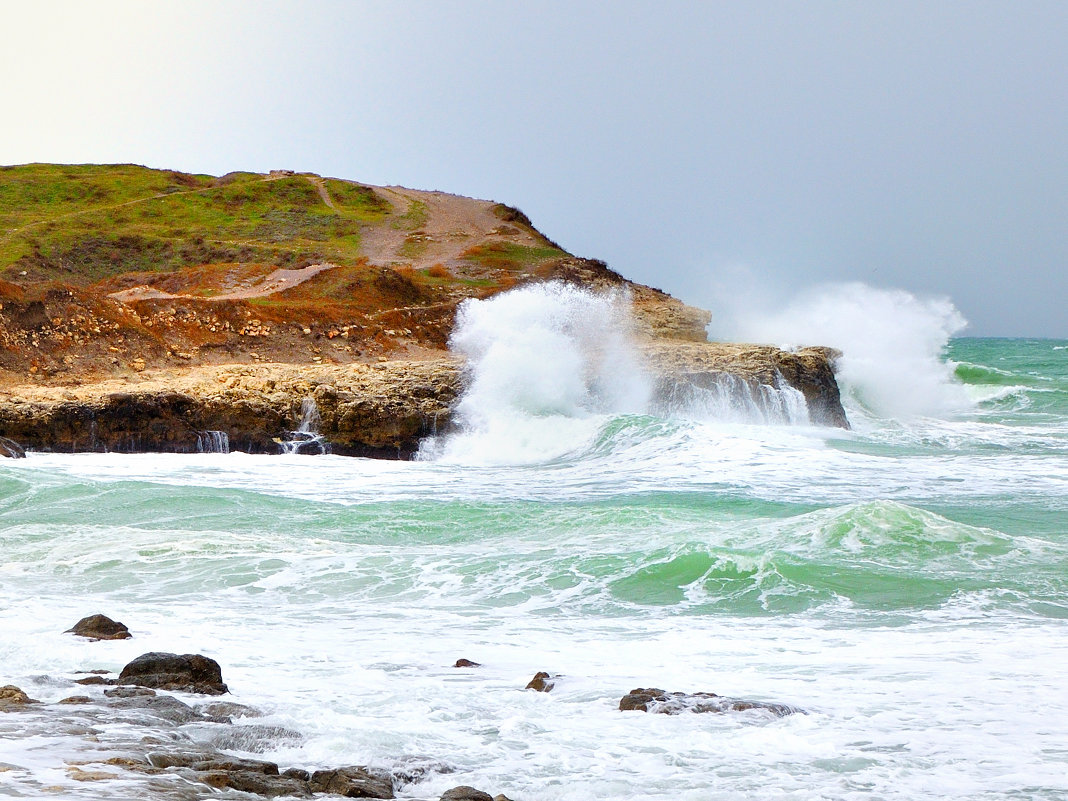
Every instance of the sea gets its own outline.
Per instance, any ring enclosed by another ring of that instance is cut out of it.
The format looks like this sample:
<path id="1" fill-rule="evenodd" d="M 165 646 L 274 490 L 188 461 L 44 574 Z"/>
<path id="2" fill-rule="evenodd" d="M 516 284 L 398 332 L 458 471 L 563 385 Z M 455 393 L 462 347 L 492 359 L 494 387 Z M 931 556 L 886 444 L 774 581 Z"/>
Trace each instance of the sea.
<path id="1" fill-rule="evenodd" d="M 115 671 L 143 652 L 201 653 L 219 661 L 233 701 L 257 710 L 246 740 L 225 739 L 224 724 L 189 724 L 156 734 L 159 749 L 200 742 L 290 768 L 422 766 L 397 783 L 398 798 L 435 799 L 447 788 L 466 784 L 517 801 L 811 799 L 1068 799 L 1068 340 L 962 338 L 960 314 L 949 303 L 867 289 L 827 295 L 821 314 L 850 324 L 818 332 L 833 342 L 792 341 L 788 324 L 765 317 L 766 341 L 781 345 L 828 344 L 842 349 L 838 375 L 851 430 L 812 426 L 789 388 L 776 387 L 764 405 L 737 404 L 727 392 L 657 404 L 621 297 L 544 284 L 464 305 L 451 343 L 470 365 L 455 429 L 430 438 L 411 462 L 318 455 L 36 453 L 0 464 L 0 684 L 15 684 L 43 704 L 0 714 L 0 797 L 69 799 L 250 798 L 165 775 L 150 777 L 105 762 L 144 749 L 146 730 L 123 720 L 55 716 L 58 700 L 100 691 L 72 683 L 87 670 Z M 637 687 L 785 704 L 801 711 L 781 717 L 764 709 L 671 715 L 619 710 L 619 699 Z M 65 633 L 80 617 L 104 613 L 130 626 L 130 640 L 89 642 Z M 524 689 L 539 670 L 556 678 L 551 693 Z"/>

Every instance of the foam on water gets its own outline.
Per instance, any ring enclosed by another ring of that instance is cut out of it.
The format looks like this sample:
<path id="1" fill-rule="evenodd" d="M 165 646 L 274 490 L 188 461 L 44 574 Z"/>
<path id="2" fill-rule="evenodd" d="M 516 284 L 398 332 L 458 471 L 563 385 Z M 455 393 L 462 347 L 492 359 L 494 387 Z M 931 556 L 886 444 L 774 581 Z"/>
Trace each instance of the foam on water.
<path id="1" fill-rule="evenodd" d="M 654 399 L 653 383 L 634 345 L 628 295 L 618 291 L 596 293 L 557 281 L 523 287 L 485 300 L 470 299 L 461 304 L 449 348 L 466 357 L 465 389 L 455 409 L 454 418 L 458 431 L 424 440 L 417 458 L 451 464 L 488 465 L 540 464 L 563 458 L 581 458 L 598 439 L 600 431 L 616 417 L 638 414 L 712 422 L 805 425 L 809 419 L 803 394 L 778 376 L 773 385 L 753 386 L 731 375 L 710 376 L 708 382 L 680 381 Z"/>
<path id="2" fill-rule="evenodd" d="M 1063 356 L 1048 345 L 955 344 L 973 392 L 1024 388 L 1033 405 L 1005 411 L 996 397 L 942 417 L 871 418 L 859 432 L 760 424 L 719 414 L 651 414 L 627 355 L 606 357 L 586 321 L 625 333 L 615 300 L 559 296 L 572 313 L 546 323 L 544 295 L 470 306 L 464 323 L 473 389 L 458 438 L 433 443 L 440 458 L 407 463 L 323 456 L 39 454 L 0 463 L 0 684 L 14 683 L 45 702 L 97 691 L 73 684 L 74 670 L 116 669 L 146 650 L 205 653 L 220 661 L 234 700 L 263 710 L 256 722 L 300 733 L 226 745 L 235 753 L 310 768 L 362 763 L 385 768 L 420 760 L 449 767 L 399 791 L 400 797 L 434 798 L 450 786 L 468 784 L 529 801 L 870 798 L 1062 799 L 1068 791 L 1068 698 L 1063 691 L 1063 665 L 1068 663 L 1068 453 Z M 0 794 L 40 798 L 163 797 L 135 773 L 104 782 L 77 782 L 64 767 L 136 748 L 145 730 L 119 722 L 71 720 L 62 726 L 41 711 L 1 714 Z M 619 697 L 635 686 L 716 693 L 796 705 L 808 713 L 779 719 L 759 712 L 671 717 L 618 711 Z M 100 610 L 130 625 L 134 640 L 88 643 L 61 633 L 80 617 Z M 538 669 L 563 675 L 550 695 L 521 690 Z M 225 726 L 183 726 L 181 738 L 224 743 Z M 483 663 L 474 671 L 450 667 L 461 656 Z M 174 798 L 210 797 L 184 785 Z M 548 342 L 561 360 L 535 358 Z M 1060 361 L 1035 367 L 1038 350 Z"/>
<path id="3" fill-rule="evenodd" d="M 467 358 L 466 388 L 454 412 L 461 433 L 425 442 L 420 457 L 473 464 L 512 464 L 544 462 L 581 448 L 593 439 L 604 416 L 643 411 L 651 395 L 651 384 L 631 348 L 627 296 L 618 292 L 596 294 L 564 283 L 555 282 L 524 287 L 485 300 L 469 299 L 460 306 L 449 347 Z"/>

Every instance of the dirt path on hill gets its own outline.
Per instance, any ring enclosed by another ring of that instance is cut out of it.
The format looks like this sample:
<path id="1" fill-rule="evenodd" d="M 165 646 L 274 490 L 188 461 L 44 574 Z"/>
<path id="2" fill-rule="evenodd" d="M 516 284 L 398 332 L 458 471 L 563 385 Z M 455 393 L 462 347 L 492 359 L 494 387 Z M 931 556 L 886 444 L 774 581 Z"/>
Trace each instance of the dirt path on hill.
<path id="1" fill-rule="evenodd" d="M 331 263 L 319 263 L 300 269 L 278 269 L 268 275 L 259 283 L 253 286 L 209 296 L 199 295 L 167 293 L 148 286 L 139 286 L 109 294 L 108 296 L 121 302 L 128 302 L 149 299 L 194 299 L 204 301 L 224 301 L 262 297 L 284 291 L 307 281 L 322 272 L 338 266 Z"/>
<path id="2" fill-rule="evenodd" d="M 335 204 L 326 187 L 323 178 L 316 176 L 304 176 L 316 189 L 320 197 L 327 206 L 340 214 L 341 210 Z"/>
<path id="3" fill-rule="evenodd" d="M 384 266 L 401 264 L 423 269 L 439 263 L 449 267 L 459 266 L 461 254 L 468 248 L 495 236 L 523 245 L 533 246 L 542 244 L 541 240 L 524 229 L 504 223 L 494 212 L 495 203 L 438 192 L 415 190 L 397 186 L 371 187 L 393 207 L 393 214 L 385 223 L 366 228 L 362 234 L 361 249 L 371 263 Z"/>

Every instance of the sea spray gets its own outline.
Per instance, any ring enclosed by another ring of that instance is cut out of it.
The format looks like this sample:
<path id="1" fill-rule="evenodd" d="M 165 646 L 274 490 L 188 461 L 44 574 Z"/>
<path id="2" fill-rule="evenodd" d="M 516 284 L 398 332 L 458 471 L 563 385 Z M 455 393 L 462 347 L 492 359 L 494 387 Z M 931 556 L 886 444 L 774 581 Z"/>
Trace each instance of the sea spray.
<path id="1" fill-rule="evenodd" d="M 449 348 L 466 357 L 466 389 L 455 410 L 460 433 L 444 438 L 430 438 L 421 449 L 420 456 L 489 464 L 534 463 L 556 458 L 593 439 L 603 415 L 644 412 L 651 396 L 652 384 L 640 365 L 630 339 L 629 297 L 623 292 L 594 293 L 558 281 L 524 287 L 483 300 L 470 299 L 461 304 Z"/>
<path id="2" fill-rule="evenodd" d="M 774 309 L 768 306 L 730 309 L 728 304 L 713 324 L 711 335 L 743 341 L 769 342 L 780 346 L 827 345 L 843 351 L 837 371 L 853 419 L 858 410 L 882 417 L 906 418 L 948 415 L 968 409 L 972 405 L 943 356 L 950 338 L 966 326 L 966 320 L 948 298 L 920 297 L 906 291 L 873 287 L 858 282 L 815 286 Z"/>

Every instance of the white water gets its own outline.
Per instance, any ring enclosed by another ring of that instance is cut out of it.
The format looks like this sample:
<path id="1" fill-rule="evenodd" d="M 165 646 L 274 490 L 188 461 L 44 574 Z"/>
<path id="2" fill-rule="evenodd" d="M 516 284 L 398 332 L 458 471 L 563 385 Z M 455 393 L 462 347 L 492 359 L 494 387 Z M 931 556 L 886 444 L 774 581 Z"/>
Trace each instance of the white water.
<path id="1" fill-rule="evenodd" d="M 460 306 L 449 348 L 467 357 L 467 387 L 454 412 L 461 433 L 426 442 L 420 458 L 469 464 L 507 464 L 542 463 L 589 445 L 605 415 L 644 412 L 653 389 L 631 346 L 627 298 L 620 293 L 594 294 L 560 282 L 521 288 L 484 301 L 469 299 Z"/>
<path id="2" fill-rule="evenodd" d="M 666 397 L 654 399 L 653 380 L 634 345 L 628 295 L 621 292 L 594 293 L 561 282 L 528 286 L 484 300 L 469 299 L 461 305 L 449 347 L 467 358 L 466 388 L 455 410 L 458 432 L 425 440 L 418 458 L 451 464 L 488 465 L 540 464 L 591 449 L 603 425 L 614 416 L 651 414 L 718 423 L 807 424 L 808 414 L 802 394 L 781 380 L 753 391 L 733 376 L 720 376 L 707 387 L 680 383 Z"/>
<path id="3" fill-rule="evenodd" d="M 847 401 L 853 401 L 853 411 L 867 411 L 885 418 L 943 417 L 969 408 L 971 404 L 962 387 L 953 380 L 952 366 L 942 359 L 949 338 L 963 330 L 967 322 L 948 298 L 922 298 L 906 291 L 878 288 L 859 283 L 818 285 L 783 303 L 758 302 L 744 307 L 725 304 L 724 313 L 709 326 L 713 335 L 740 341 L 768 342 L 783 347 L 819 344 L 837 348 L 844 353 L 836 372 Z M 752 303 L 753 295 L 743 295 Z"/>
<path id="4" fill-rule="evenodd" d="M 463 432 L 433 444 L 442 458 L 406 463 L 322 456 L 39 454 L 0 466 L 10 497 L 0 497 L 0 684 L 14 682 L 45 702 L 96 691 L 71 684 L 74 670 L 120 667 L 144 651 L 201 652 L 219 660 L 235 701 L 263 709 L 267 717 L 238 722 L 285 726 L 302 733 L 300 742 L 265 741 L 253 756 L 304 767 L 434 760 L 453 769 L 401 791 L 403 798 L 436 799 L 445 788 L 466 783 L 521 801 L 733 801 L 741 798 L 1013 801 L 1068 798 L 1068 696 L 1062 686 L 1068 651 L 1063 575 L 1068 507 L 1068 450 L 1048 427 L 996 425 L 977 417 L 871 421 L 871 430 L 854 432 L 742 422 L 683 402 L 681 420 L 648 415 L 641 371 L 627 356 L 626 323 L 610 298 L 555 297 L 571 313 L 546 318 L 546 296 L 529 295 L 467 306 L 458 331 L 474 367 Z M 65 763 L 104 758 L 144 732 L 119 723 L 96 724 L 93 736 L 49 724 L 42 711 L 0 714 L 0 797 L 151 799 L 144 780 L 98 763 L 124 778 L 85 784 L 68 777 Z M 637 685 L 792 703 L 809 713 L 778 719 L 755 713 L 669 717 L 617 711 L 619 696 Z M 130 625 L 135 640 L 90 644 L 61 633 L 82 615 L 103 611 Z M 551 695 L 521 690 L 537 669 L 564 674 Z M 606 357 L 592 332 L 617 331 L 620 355 Z M 210 740 L 218 729 L 192 726 L 181 736 Z M 449 667 L 460 656 L 483 663 L 476 671 Z"/>

